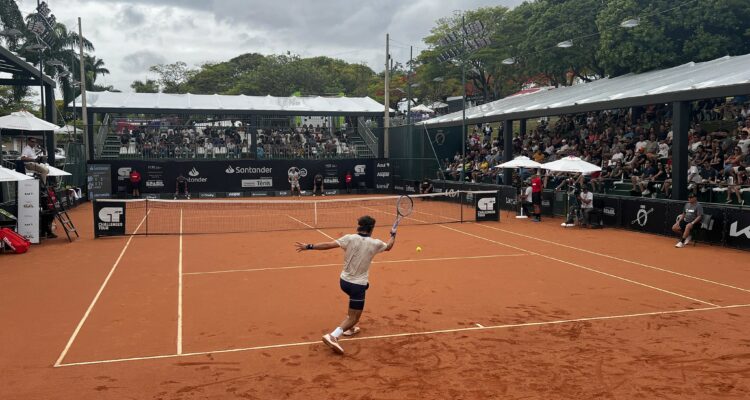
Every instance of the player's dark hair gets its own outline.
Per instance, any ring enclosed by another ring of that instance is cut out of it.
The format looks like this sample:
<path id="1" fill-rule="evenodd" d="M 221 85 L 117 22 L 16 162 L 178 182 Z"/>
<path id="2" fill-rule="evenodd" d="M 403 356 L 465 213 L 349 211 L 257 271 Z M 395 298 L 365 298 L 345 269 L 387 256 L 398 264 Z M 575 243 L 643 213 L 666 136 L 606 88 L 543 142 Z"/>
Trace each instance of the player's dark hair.
<path id="1" fill-rule="evenodd" d="M 376 220 L 369 215 L 365 215 L 358 219 L 358 226 L 357 231 L 360 233 L 371 234 L 375 226 Z"/>

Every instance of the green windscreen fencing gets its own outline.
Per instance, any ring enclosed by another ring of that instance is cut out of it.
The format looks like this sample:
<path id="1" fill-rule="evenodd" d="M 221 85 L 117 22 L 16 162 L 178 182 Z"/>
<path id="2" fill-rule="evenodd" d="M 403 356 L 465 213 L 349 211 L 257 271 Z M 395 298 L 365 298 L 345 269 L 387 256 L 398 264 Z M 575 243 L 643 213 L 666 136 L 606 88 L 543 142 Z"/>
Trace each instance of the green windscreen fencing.
<path id="1" fill-rule="evenodd" d="M 389 127 L 388 156 L 392 170 L 392 176 L 396 179 L 410 180 L 435 179 L 441 178 L 446 159 L 451 160 L 457 152 L 461 152 L 461 126 L 435 129 L 426 129 L 421 125 L 408 126 Z M 375 132 L 377 136 L 381 137 L 383 128 L 378 128 L 379 132 Z"/>
<path id="2" fill-rule="evenodd" d="M 63 162 L 57 161 L 57 167 L 73 175 L 62 177 L 62 187 L 73 187 L 86 188 L 86 183 L 87 175 L 85 155 L 85 149 L 83 143 L 75 143 L 71 142 L 64 145 L 65 153 L 65 159 Z"/>

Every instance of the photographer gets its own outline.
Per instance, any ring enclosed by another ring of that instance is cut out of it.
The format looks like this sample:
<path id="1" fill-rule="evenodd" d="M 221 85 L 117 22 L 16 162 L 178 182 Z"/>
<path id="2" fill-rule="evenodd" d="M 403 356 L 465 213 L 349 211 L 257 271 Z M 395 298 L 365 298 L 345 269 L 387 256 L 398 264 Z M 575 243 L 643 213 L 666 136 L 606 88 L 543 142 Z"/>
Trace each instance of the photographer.
<path id="1" fill-rule="evenodd" d="M 24 166 L 26 170 L 32 171 L 40 175 L 41 181 L 44 186 L 47 182 L 47 174 L 49 173 L 49 169 L 40 163 L 44 161 L 45 157 L 37 155 L 37 149 L 36 151 L 37 143 L 36 138 L 30 137 L 27 140 L 27 145 L 22 149 L 21 160 L 24 161 Z"/>

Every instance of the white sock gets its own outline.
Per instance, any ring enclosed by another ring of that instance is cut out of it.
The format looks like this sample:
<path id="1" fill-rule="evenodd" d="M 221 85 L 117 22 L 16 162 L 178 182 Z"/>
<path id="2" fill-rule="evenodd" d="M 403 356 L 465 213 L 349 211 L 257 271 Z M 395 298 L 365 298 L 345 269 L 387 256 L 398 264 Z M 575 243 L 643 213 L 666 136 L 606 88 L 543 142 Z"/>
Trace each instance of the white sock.
<path id="1" fill-rule="evenodd" d="M 337 327 L 331 334 L 331 336 L 335 338 L 339 338 L 342 334 L 343 333 L 343 329 L 341 327 Z"/>

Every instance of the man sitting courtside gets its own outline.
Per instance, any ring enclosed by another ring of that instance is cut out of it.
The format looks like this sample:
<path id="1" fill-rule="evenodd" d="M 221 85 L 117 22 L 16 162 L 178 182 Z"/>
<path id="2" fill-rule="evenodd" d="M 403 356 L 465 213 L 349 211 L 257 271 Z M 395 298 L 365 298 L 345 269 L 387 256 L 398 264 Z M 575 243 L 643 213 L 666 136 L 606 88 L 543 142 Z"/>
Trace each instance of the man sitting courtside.
<path id="1" fill-rule="evenodd" d="M 695 228 L 699 228 L 702 220 L 703 212 L 702 206 L 697 201 L 696 194 L 692 191 L 688 196 L 688 203 L 685 205 L 684 212 L 678 216 L 676 223 L 673 225 L 672 230 L 676 233 L 681 235 L 681 239 L 674 247 L 681 248 L 692 240 L 692 234 Z M 695 227 L 696 223 L 699 226 Z"/>

